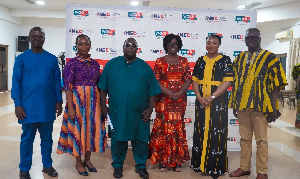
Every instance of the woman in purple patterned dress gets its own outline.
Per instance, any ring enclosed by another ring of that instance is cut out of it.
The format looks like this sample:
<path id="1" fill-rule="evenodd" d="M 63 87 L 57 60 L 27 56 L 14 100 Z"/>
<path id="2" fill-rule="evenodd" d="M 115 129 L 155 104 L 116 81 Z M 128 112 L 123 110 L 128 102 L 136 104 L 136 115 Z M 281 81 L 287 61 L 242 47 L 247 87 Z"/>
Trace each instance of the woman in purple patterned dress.
<path id="1" fill-rule="evenodd" d="M 90 172 L 97 172 L 96 168 L 93 165 L 90 160 L 91 152 L 96 152 L 100 153 L 104 152 L 107 143 L 106 139 L 105 122 L 100 116 L 101 112 L 100 105 L 100 94 L 97 85 L 100 78 L 100 67 L 97 61 L 91 59 L 89 53 L 91 46 L 91 42 L 88 36 L 82 34 L 77 37 L 75 42 L 77 51 L 76 57 L 69 60 L 65 66 L 63 78 L 64 80 L 64 88 L 66 92 L 66 96 L 67 100 L 65 109 L 57 151 L 58 154 L 67 153 L 75 157 L 76 159 L 76 163 L 75 167 L 80 175 L 87 176 L 88 174 L 84 167 L 87 167 Z M 84 155 L 84 161 L 81 160 L 81 155 Z"/>

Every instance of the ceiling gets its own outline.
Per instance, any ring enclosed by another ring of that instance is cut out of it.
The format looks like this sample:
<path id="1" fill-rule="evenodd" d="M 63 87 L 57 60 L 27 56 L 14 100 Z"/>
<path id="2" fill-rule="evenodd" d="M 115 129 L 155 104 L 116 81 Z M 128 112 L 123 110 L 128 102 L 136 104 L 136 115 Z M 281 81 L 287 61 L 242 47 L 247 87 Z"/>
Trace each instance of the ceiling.
<path id="1" fill-rule="evenodd" d="M 214 9 L 219 9 L 234 10 L 238 9 L 237 6 L 241 4 L 245 5 L 249 5 L 254 2 L 261 2 L 262 4 L 252 9 L 260 10 L 259 9 L 275 6 L 278 6 L 290 3 L 299 2 L 300 0 L 147 0 L 150 1 L 149 6 L 156 7 L 166 7 L 189 8 Z M 132 0 L 71 0 L 44 0 L 45 5 L 30 4 L 26 1 L 35 1 L 33 0 L 0 0 L 0 5 L 1 5 L 11 10 L 39 10 L 64 11 L 66 3 L 86 4 L 105 5 L 120 5 L 129 6 L 131 1 Z M 137 0 L 140 4 L 144 4 L 142 0 Z"/>

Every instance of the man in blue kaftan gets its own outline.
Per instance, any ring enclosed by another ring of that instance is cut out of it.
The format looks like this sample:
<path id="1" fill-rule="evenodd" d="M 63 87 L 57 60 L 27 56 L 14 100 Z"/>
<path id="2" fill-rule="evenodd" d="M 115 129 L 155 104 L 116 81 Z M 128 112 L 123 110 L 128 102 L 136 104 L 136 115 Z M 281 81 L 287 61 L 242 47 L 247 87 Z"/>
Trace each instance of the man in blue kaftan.
<path id="1" fill-rule="evenodd" d="M 56 171 L 52 166 L 52 159 L 51 157 L 53 140 L 52 139 L 53 123 L 56 118 L 55 114 L 56 112 L 58 117 L 62 111 L 62 100 L 60 79 L 61 75 L 57 59 L 55 56 L 43 49 L 43 46 L 45 38 L 45 32 L 39 27 L 33 27 L 29 33 L 29 39 L 31 43 L 31 48 L 18 56 L 15 60 L 13 71 L 12 86 L 11 96 L 15 104 L 15 113 L 19 123 L 22 124 L 22 128 L 23 132 L 21 136 L 20 153 L 21 160 L 19 165 L 20 171 L 20 179 L 31 179 L 29 172 L 32 164 L 33 144 L 36 132 L 38 130 L 40 134 L 41 142 L 41 148 L 43 168 L 43 172 L 52 177 L 57 177 L 58 175 Z"/>

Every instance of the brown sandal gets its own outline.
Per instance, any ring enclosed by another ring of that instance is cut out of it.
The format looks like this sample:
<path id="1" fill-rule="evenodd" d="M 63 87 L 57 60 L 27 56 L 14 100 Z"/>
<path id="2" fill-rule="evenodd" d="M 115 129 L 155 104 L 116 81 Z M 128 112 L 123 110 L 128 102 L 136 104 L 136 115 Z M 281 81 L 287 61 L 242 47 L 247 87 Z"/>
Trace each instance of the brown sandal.
<path id="1" fill-rule="evenodd" d="M 251 172 L 249 171 L 244 171 L 240 168 L 238 168 L 238 169 L 234 171 L 229 174 L 230 177 L 238 177 L 246 175 L 250 175 Z"/>

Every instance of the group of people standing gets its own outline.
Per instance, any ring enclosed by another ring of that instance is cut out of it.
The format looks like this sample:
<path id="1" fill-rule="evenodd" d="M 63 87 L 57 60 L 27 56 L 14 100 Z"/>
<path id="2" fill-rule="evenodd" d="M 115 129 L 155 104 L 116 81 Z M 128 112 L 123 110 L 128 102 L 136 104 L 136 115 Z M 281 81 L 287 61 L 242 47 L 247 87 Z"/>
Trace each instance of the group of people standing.
<path id="1" fill-rule="evenodd" d="M 195 108 L 195 117 L 191 163 L 191 168 L 196 172 L 202 172 L 216 178 L 228 171 L 227 146 L 228 124 L 228 107 L 232 107 L 239 120 L 241 139 L 241 155 L 240 168 L 230 173 L 231 178 L 250 174 L 252 147 L 252 136 L 254 131 L 257 147 L 257 154 L 256 165 L 257 179 L 268 179 L 267 170 L 268 149 L 267 136 L 267 124 L 277 119 L 279 115 L 277 102 L 278 90 L 286 85 L 286 78 L 279 60 L 269 51 L 261 49 L 260 44 L 261 40 L 259 30 L 255 28 L 247 29 L 245 41 L 249 50 L 240 54 L 232 63 L 230 57 L 219 53 L 218 49 L 221 44 L 221 37 L 217 35 L 211 35 L 206 38 L 206 45 L 207 55 L 200 57 L 197 61 L 192 74 L 188 60 L 178 54 L 183 45 L 181 38 L 177 35 L 169 34 L 163 39 L 163 45 L 166 55 L 157 59 L 153 70 L 146 62 L 136 56 L 138 45 L 135 39 L 131 38 L 126 39 L 123 46 L 123 56 L 119 56 L 108 61 L 100 75 L 100 65 L 90 57 L 91 40 L 88 36 L 81 34 L 76 39 L 76 56 L 67 62 L 63 74 L 66 103 L 57 151 L 58 154 L 67 153 L 75 157 L 75 167 L 80 175 L 88 176 L 87 168 L 89 172 L 98 172 L 91 162 L 91 152 L 104 153 L 107 144 L 105 122 L 109 115 L 112 130 L 111 137 L 111 149 L 113 173 L 114 178 L 123 178 L 123 166 L 128 147 L 128 141 L 131 141 L 133 154 L 136 163 L 135 171 L 143 179 L 149 178 L 149 174 L 146 169 L 146 160 L 150 157 L 152 165 L 158 163 L 161 172 L 165 172 L 171 169 L 177 172 L 181 172 L 181 164 L 190 159 L 186 137 L 184 118 L 187 102 L 187 91 L 191 84 L 196 95 Z M 15 111 L 23 130 L 20 147 L 21 160 L 20 165 L 20 179 L 30 179 L 29 171 L 32 163 L 33 141 L 37 128 L 41 136 L 43 171 L 53 178 L 59 175 L 52 166 L 51 153 L 53 124 L 56 112 L 58 117 L 62 112 L 62 98 L 60 86 L 60 71 L 55 57 L 43 49 L 45 34 L 41 27 L 33 27 L 28 34 L 31 44 L 31 49 L 18 56 L 14 64 L 12 95 L 16 107 Z M 150 118 L 154 107 L 156 116 L 151 134 L 150 132 Z M 229 86 L 233 86 L 230 100 L 226 91 Z M 107 94 L 109 98 L 109 109 L 107 105 Z M 83 154 L 84 160 L 80 159 Z"/>

